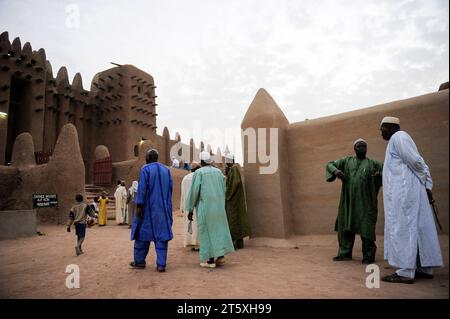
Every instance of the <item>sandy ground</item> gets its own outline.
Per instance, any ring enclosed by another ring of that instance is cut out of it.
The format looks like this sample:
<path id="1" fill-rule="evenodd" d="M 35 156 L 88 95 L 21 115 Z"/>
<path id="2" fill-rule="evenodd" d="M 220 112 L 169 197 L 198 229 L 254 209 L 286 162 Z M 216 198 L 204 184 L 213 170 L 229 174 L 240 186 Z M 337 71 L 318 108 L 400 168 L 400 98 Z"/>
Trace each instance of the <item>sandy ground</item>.
<path id="1" fill-rule="evenodd" d="M 155 255 L 153 245 L 147 260 L 147 268 L 143 270 L 131 269 L 128 265 L 132 258 L 133 242 L 129 240 L 130 230 L 125 226 L 116 226 L 112 220 L 107 227 L 100 228 L 96 226 L 88 229 L 84 248 L 85 254 L 77 257 L 74 252 L 75 232 L 67 233 L 64 226 L 39 226 L 38 230 L 46 236 L 0 241 L 0 298 L 300 298 L 449 298 L 448 236 L 440 237 L 446 267 L 435 271 L 435 278 L 431 280 L 417 279 L 413 285 L 380 283 L 380 288 L 368 289 L 365 284 L 368 273 L 361 263 L 360 240 L 355 243 L 354 260 L 345 262 L 334 262 L 330 259 L 337 253 L 336 235 L 302 236 L 291 238 L 289 242 L 280 240 L 260 239 L 246 240 L 246 248 L 226 256 L 226 266 L 214 269 L 199 268 L 198 254 L 183 248 L 182 217 L 177 211 L 174 215 L 174 238 L 169 245 L 167 273 L 155 272 Z M 78 264 L 80 271 L 80 289 L 70 289 L 66 287 L 66 267 L 70 264 Z M 382 276 L 394 272 L 382 258 L 382 238 L 378 238 L 377 262 Z"/>

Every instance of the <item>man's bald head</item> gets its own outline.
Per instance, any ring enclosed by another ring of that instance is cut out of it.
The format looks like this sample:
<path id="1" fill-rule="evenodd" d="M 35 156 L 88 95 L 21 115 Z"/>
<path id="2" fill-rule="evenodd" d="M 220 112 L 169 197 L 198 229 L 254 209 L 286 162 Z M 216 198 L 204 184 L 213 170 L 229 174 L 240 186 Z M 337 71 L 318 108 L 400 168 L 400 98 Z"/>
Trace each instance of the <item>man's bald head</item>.
<path id="1" fill-rule="evenodd" d="M 146 154 L 146 161 L 147 165 L 149 163 L 157 162 L 158 158 L 158 151 L 154 149 L 150 149 Z"/>

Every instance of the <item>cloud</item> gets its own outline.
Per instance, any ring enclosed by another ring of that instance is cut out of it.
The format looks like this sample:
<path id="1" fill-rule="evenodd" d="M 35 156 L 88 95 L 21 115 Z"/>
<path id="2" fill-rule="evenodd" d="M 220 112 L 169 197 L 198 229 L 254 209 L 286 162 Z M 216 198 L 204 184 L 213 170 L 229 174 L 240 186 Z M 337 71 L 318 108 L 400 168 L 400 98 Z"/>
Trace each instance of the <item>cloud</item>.
<path id="1" fill-rule="evenodd" d="M 110 62 L 133 64 L 152 75 L 157 86 L 159 133 L 163 127 L 192 127 L 193 120 L 200 120 L 203 126 L 216 127 L 223 131 L 230 127 L 239 128 L 241 120 L 258 89 L 264 86 L 292 122 L 339 113 L 434 91 L 449 78 L 449 33 L 448 0 L 360 1 L 341 0 L 301 1 L 278 0 L 220 1 L 119 1 L 22 1 L 0 0 L 0 29 L 10 31 L 10 37 L 21 36 L 22 42 L 30 41 L 34 48 L 44 47 L 55 72 L 64 64 L 72 77 L 77 71 L 82 74 L 85 88 L 89 88 L 91 80 L 95 73 L 111 67 Z M 78 5 L 80 13 L 80 28 L 68 28 L 66 8 L 70 4 Z M 240 144 L 233 150 L 240 159 Z M 214 150 L 225 145 L 211 145 Z M 182 135 L 183 141 L 190 137 Z"/>

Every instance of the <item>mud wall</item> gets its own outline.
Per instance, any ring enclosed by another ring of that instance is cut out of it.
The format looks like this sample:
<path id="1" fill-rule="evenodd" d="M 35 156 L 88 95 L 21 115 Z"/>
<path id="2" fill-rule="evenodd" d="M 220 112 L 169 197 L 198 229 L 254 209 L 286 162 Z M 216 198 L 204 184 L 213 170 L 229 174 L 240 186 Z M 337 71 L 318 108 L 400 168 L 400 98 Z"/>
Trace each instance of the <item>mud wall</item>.
<path id="1" fill-rule="evenodd" d="M 247 201 L 253 232 L 256 236 L 271 237 L 287 237 L 291 235 L 310 234 L 334 234 L 334 226 L 338 208 L 341 184 L 339 180 L 329 183 L 325 179 L 325 167 L 328 161 L 354 154 L 353 141 L 361 137 L 369 143 L 367 156 L 383 162 L 387 143 L 381 136 L 379 126 L 383 116 L 394 116 L 400 119 L 401 129 L 409 133 L 414 140 L 420 153 L 430 168 L 434 184 L 433 193 L 440 211 L 440 218 L 443 229 L 442 234 L 448 234 L 449 223 L 448 219 L 449 203 L 448 199 L 449 185 L 449 90 L 445 89 L 437 92 L 327 117 L 284 125 L 280 125 L 280 121 L 269 127 L 279 127 L 285 138 L 280 140 L 279 150 L 287 150 L 288 174 L 281 179 L 268 175 L 260 175 L 255 173 L 259 165 L 244 162 L 246 183 Z M 272 201 L 269 206 L 260 201 L 257 194 L 265 194 L 274 189 L 274 182 L 277 189 L 284 188 L 288 198 L 277 195 L 277 200 Z M 384 226 L 384 214 L 381 188 L 379 195 L 377 234 L 382 235 Z M 246 127 L 260 127 L 261 118 L 254 120 L 251 114 L 247 114 L 243 121 Z M 272 109 L 273 113 L 279 113 L 279 108 L 275 104 L 257 108 L 258 114 L 262 114 L 262 108 L 266 111 Z M 273 224 L 274 220 L 292 221 L 292 229 L 282 224 Z M 272 214 L 265 214 L 269 207 Z M 286 215 L 286 206 L 290 208 Z"/>
<path id="2" fill-rule="evenodd" d="M 354 155 L 353 148 L 353 141 L 361 136 L 368 142 L 368 157 L 378 160 L 383 162 L 387 143 L 381 136 L 379 128 L 379 123 L 384 116 L 389 115 L 400 118 L 401 124 L 401 129 L 409 133 L 415 142 L 419 151 L 430 169 L 434 184 L 433 192 L 441 212 L 440 217 L 444 233 L 448 234 L 448 190 L 449 172 L 448 168 L 449 150 L 449 125 L 448 90 L 404 100 L 380 105 L 356 111 L 328 117 L 291 124 L 287 130 L 287 143 L 289 147 L 289 163 L 291 178 L 291 212 L 293 219 L 295 233 L 300 234 L 329 233 L 333 231 L 339 201 L 341 182 L 337 181 L 331 183 L 325 182 L 325 166 L 328 161 L 349 155 Z M 377 224 L 377 233 L 382 235 L 384 224 L 384 214 L 381 188 L 379 196 L 379 216 Z"/>

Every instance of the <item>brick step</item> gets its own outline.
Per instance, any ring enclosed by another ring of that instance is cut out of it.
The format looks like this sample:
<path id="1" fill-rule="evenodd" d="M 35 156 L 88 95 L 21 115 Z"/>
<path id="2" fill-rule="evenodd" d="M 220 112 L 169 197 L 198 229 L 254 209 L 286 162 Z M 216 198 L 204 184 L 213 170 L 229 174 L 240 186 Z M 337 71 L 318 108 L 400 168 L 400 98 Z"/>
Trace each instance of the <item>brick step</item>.
<path id="1" fill-rule="evenodd" d="M 85 185 L 85 189 L 103 189 L 105 188 L 97 185 Z"/>
<path id="2" fill-rule="evenodd" d="M 98 194 L 98 195 L 102 193 L 102 192 L 106 190 L 103 187 L 94 185 L 85 185 L 85 192 L 88 193 Z"/>
<path id="3" fill-rule="evenodd" d="M 93 202 L 94 197 L 98 196 L 104 191 L 103 187 L 91 184 L 86 184 L 85 187 L 86 202 L 89 203 Z M 110 196 L 108 196 L 109 200 L 107 207 L 107 220 L 115 220 L 115 198 Z"/>

